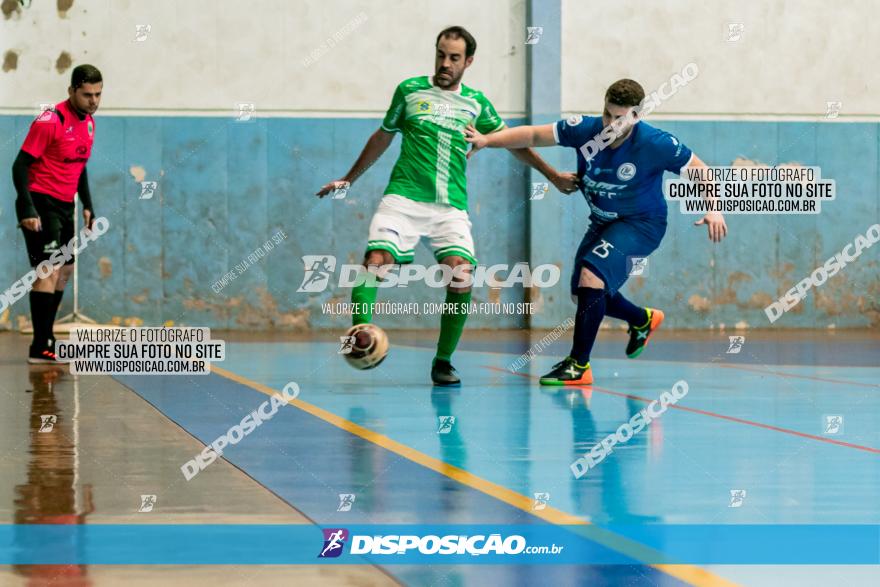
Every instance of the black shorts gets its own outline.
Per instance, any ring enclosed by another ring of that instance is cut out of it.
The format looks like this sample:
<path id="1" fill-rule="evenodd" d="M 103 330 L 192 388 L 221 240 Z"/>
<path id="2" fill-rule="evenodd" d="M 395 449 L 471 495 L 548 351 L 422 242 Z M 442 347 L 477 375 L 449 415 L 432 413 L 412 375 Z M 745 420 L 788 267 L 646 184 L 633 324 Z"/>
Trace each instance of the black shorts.
<path id="1" fill-rule="evenodd" d="M 33 203 L 41 221 L 42 230 L 38 232 L 32 231 L 22 227 L 31 266 L 35 267 L 43 261 L 48 260 L 53 253 L 69 243 L 74 235 L 74 215 L 75 207 L 73 202 L 65 202 L 46 194 L 31 192 Z M 75 263 L 75 254 L 64 264 L 69 265 Z"/>

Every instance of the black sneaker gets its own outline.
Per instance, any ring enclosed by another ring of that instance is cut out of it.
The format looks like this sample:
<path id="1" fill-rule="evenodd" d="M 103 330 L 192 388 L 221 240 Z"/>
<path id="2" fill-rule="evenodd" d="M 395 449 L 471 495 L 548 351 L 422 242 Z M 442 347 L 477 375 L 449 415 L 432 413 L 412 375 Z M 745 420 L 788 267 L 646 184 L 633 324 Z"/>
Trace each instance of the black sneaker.
<path id="1" fill-rule="evenodd" d="M 434 359 L 431 372 L 431 378 L 434 384 L 438 386 L 451 386 L 460 385 L 460 378 L 456 375 L 456 371 L 449 361 L 438 359 Z"/>
<path id="2" fill-rule="evenodd" d="M 36 347 L 31 344 L 29 351 L 28 364 L 60 364 L 55 355 L 54 350 L 54 340 L 50 339 L 46 345 Z"/>
<path id="3" fill-rule="evenodd" d="M 540 378 L 540 385 L 591 385 L 593 382 L 593 374 L 589 362 L 585 365 L 578 365 L 572 357 L 567 357 L 556 364 L 550 372 Z"/>
<path id="4" fill-rule="evenodd" d="M 635 358 L 639 356 L 646 346 L 653 332 L 659 328 L 664 319 L 664 313 L 659 309 L 646 308 L 648 316 L 647 322 L 644 326 L 638 327 L 630 326 L 628 330 L 630 337 L 626 350 L 626 354 L 628 358 Z"/>

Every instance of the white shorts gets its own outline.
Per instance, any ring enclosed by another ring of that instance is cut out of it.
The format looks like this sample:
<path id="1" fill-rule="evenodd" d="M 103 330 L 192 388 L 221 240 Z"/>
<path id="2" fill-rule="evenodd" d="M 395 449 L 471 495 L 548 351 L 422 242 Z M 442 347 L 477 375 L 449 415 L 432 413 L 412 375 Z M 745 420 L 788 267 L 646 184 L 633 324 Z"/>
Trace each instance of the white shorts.
<path id="1" fill-rule="evenodd" d="M 471 232 L 471 224 L 467 212 L 445 204 L 415 201 L 399 195 L 390 194 L 383 197 L 370 223 L 367 251 L 376 250 L 383 250 L 391 253 L 396 263 L 403 264 L 413 262 L 415 247 L 422 236 L 427 237 L 435 258 L 439 261 L 448 256 L 454 255 L 461 256 L 476 265 L 475 249 Z"/>

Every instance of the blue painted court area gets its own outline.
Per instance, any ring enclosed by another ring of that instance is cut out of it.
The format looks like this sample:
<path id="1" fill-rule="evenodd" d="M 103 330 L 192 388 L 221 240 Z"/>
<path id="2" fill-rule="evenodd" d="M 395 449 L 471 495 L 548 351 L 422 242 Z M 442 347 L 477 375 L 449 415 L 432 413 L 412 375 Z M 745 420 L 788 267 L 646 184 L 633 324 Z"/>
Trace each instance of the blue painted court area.
<path id="1" fill-rule="evenodd" d="M 460 350 L 453 359 L 465 383 L 461 388 L 432 388 L 428 375 L 433 350 L 393 344 L 391 354 L 378 369 L 359 373 L 345 364 L 333 343 L 230 343 L 221 373 L 206 377 L 121 377 L 117 378 L 202 442 L 210 443 L 292 380 L 302 388 L 298 399 L 223 454 L 226 459 L 321 526 L 343 527 L 347 524 L 568 524 L 585 521 L 598 528 L 644 525 L 880 524 L 880 435 L 875 416 L 880 410 L 880 368 L 867 366 L 768 365 L 749 362 L 689 361 L 602 358 L 595 361 L 596 385 L 582 388 L 539 387 L 536 380 L 556 359 L 543 354 L 515 373 L 507 368 L 519 355 L 477 350 Z M 822 569 L 803 577 L 795 566 L 779 572 L 748 566 L 705 567 L 628 564 L 646 560 L 630 542 L 604 536 L 596 541 L 616 564 L 604 566 L 485 567 L 481 566 L 390 567 L 389 572 L 407 584 L 517 584 L 664 585 L 779 584 L 780 572 L 792 573 L 800 585 L 822 577 Z M 688 393 L 629 440 L 619 443 L 579 479 L 569 466 L 682 379 Z M 350 511 L 339 511 L 340 493 L 355 495 Z"/>

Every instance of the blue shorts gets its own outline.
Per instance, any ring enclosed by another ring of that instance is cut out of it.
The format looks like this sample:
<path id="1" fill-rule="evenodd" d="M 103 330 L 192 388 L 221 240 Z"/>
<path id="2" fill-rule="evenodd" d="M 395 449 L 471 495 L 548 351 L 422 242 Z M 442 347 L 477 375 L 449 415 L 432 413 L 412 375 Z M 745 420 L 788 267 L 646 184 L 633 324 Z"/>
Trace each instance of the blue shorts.
<path id="1" fill-rule="evenodd" d="M 591 217 L 591 224 L 576 252 L 574 267 L 571 278 L 571 294 L 576 295 L 582 266 L 587 267 L 604 281 L 607 293 L 614 293 L 625 283 L 630 274 L 639 275 L 639 258 L 647 258 L 659 245 L 665 233 L 667 225 L 666 216 L 655 216 L 622 218 L 609 221 Z"/>

